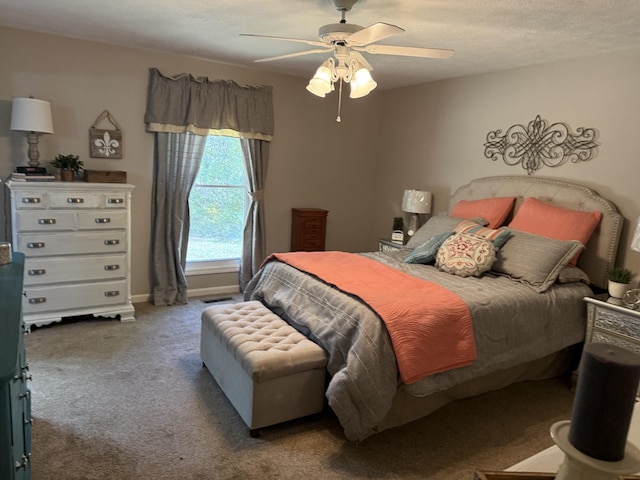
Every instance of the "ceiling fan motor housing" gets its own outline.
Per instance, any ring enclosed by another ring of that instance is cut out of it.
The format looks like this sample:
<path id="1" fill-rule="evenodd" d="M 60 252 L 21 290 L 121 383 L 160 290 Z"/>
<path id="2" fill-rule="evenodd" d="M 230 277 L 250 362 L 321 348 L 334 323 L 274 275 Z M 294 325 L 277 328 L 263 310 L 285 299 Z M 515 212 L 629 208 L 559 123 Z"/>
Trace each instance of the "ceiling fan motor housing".
<path id="1" fill-rule="evenodd" d="M 319 38 L 323 41 L 332 44 L 343 41 L 350 35 L 363 29 L 364 27 L 355 24 L 343 23 L 334 23 L 322 26 L 319 30 Z"/>

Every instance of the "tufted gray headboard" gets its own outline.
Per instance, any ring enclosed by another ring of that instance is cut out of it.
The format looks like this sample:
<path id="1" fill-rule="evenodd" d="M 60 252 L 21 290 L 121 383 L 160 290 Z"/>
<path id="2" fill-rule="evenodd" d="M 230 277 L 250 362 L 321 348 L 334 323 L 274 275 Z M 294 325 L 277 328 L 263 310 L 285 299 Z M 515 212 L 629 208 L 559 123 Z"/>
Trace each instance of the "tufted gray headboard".
<path id="1" fill-rule="evenodd" d="M 525 197 L 534 197 L 557 206 L 578 210 L 603 212 L 601 220 L 580 258 L 578 266 L 588 274 L 593 284 L 601 288 L 607 288 L 607 272 L 614 264 L 619 242 L 622 225 L 622 217 L 613 203 L 602 197 L 594 190 L 584 186 L 548 178 L 524 176 L 495 176 L 475 179 L 455 191 L 450 200 L 450 210 L 460 199 L 471 200 L 494 197 L 515 196 L 517 200 L 514 209 L 515 213 Z M 512 219 L 508 217 L 506 224 Z"/>

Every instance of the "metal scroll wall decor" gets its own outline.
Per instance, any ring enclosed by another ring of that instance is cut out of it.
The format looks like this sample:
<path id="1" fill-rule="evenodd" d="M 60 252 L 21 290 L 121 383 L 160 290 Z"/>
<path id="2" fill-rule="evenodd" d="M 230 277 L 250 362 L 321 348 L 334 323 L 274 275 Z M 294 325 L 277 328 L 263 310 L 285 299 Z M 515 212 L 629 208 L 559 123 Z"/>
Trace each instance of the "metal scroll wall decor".
<path id="1" fill-rule="evenodd" d="M 504 134 L 499 130 L 492 131 L 487 134 L 484 153 L 485 157 L 495 161 L 501 157 L 506 164 L 511 166 L 520 164 L 530 175 L 543 166 L 557 167 L 569 161 L 576 163 L 589 160 L 595 157 L 598 144 L 596 140 L 598 131 L 592 128 L 578 128 L 576 133 L 571 133 L 571 129 L 566 123 L 560 122 L 550 125 L 538 115 L 535 119 L 526 126 L 519 124 L 509 127 Z"/>

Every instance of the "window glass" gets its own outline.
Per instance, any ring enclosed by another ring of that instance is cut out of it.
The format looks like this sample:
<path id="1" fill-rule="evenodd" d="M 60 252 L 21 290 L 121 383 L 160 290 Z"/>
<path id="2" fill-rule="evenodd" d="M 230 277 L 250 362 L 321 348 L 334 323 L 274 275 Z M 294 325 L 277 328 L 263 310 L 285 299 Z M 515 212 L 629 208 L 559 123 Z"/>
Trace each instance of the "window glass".
<path id="1" fill-rule="evenodd" d="M 221 136 L 208 136 L 201 167 L 189 197 L 190 223 L 189 240 L 187 254 L 187 262 L 208 262 L 240 258 L 247 200 L 244 163 L 240 139 Z"/>

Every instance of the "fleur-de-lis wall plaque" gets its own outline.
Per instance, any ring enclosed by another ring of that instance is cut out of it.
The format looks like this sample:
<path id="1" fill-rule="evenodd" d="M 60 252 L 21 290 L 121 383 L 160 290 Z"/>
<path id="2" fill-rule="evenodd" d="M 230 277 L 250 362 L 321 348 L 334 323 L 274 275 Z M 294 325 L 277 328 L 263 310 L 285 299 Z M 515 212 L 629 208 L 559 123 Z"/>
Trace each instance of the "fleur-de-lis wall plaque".
<path id="1" fill-rule="evenodd" d="M 492 131 L 487 134 L 484 153 L 485 157 L 495 161 L 500 158 L 508 165 L 521 165 L 530 175 L 543 166 L 557 167 L 569 161 L 576 163 L 592 159 L 597 154 L 597 129 L 579 127 L 575 133 L 571 133 L 571 129 L 566 123 L 558 122 L 551 125 L 539 115 L 526 126 L 519 124 L 509 127 L 504 134 L 499 130 Z"/>
<path id="2" fill-rule="evenodd" d="M 90 129 L 90 157 L 96 158 L 122 159 L 122 133 L 118 124 L 108 110 L 104 110 L 98 117 Z M 103 119 L 107 119 L 115 128 L 115 130 L 110 130 L 97 128 L 97 124 L 101 122 Z"/>

